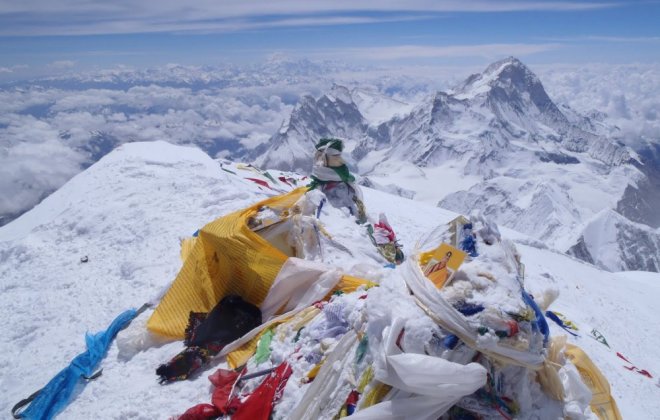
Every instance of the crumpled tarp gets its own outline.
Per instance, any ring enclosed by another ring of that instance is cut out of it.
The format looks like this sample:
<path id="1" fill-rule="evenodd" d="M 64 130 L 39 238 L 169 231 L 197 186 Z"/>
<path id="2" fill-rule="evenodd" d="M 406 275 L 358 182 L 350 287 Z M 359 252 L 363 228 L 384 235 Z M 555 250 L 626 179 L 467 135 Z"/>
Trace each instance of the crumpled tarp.
<path id="1" fill-rule="evenodd" d="M 288 256 L 277 249 L 259 235 L 248 228 L 247 220 L 265 206 L 275 209 L 289 209 L 305 192 L 306 188 L 299 188 L 289 193 L 264 200 L 252 206 L 220 218 L 204 226 L 201 230 L 188 257 L 170 288 L 148 321 L 147 326 L 150 331 L 163 335 L 179 339 L 183 339 L 189 312 L 209 312 L 222 297 L 231 294 L 239 295 L 252 304 L 259 306 L 267 295 L 274 279 Z"/>

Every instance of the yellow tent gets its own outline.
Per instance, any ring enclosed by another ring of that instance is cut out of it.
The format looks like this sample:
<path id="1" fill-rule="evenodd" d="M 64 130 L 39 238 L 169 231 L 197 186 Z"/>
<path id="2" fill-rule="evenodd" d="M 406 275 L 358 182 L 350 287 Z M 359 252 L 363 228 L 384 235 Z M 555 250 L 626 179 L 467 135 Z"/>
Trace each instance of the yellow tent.
<path id="1" fill-rule="evenodd" d="M 172 285 L 148 321 L 147 328 L 154 333 L 179 339 L 183 338 L 190 311 L 199 312 L 209 312 L 221 298 L 229 294 L 237 294 L 247 301 L 258 306 L 265 298 L 280 268 L 288 256 L 247 227 L 247 220 L 265 205 L 276 211 L 287 210 L 305 193 L 306 188 L 299 188 L 289 193 L 264 200 L 250 207 L 230 214 L 205 225 L 187 253 L 183 266 Z"/>
<path id="2" fill-rule="evenodd" d="M 584 383 L 589 387 L 592 393 L 591 408 L 594 413 L 602 420 L 621 420 L 622 418 L 615 401 L 611 395 L 610 386 L 607 380 L 582 349 L 572 344 L 567 344 L 565 354 L 576 367 L 582 378 Z"/>

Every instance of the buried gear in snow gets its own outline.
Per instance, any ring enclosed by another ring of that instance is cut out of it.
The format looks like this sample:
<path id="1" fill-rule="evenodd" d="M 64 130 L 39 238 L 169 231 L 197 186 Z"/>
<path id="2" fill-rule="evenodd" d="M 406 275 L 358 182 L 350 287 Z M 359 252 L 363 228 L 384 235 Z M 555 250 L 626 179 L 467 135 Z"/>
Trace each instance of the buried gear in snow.
<path id="1" fill-rule="evenodd" d="M 220 352 L 225 345 L 235 340 L 261 324 L 261 311 L 256 306 L 244 301 L 240 296 L 230 295 L 223 298 L 213 309 L 209 314 L 191 312 L 184 342 L 186 348 L 167 363 L 159 366 L 156 372 L 160 377 L 160 382 L 165 383 L 173 381 L 186 379 L 208 362 L 211 357 Z"/>
<path id="2" fill-rule="evenodd" d="M 382 212 L 379 216 L 379 222 L 372 225 L 367 225 L 367 232 L 372 242 L 377 248 L 380 254 L 391 263 L 394 263 L 398 265 L 402 263 L 404 259 L 404 254 L 394 232 L 385 215 Z"/>

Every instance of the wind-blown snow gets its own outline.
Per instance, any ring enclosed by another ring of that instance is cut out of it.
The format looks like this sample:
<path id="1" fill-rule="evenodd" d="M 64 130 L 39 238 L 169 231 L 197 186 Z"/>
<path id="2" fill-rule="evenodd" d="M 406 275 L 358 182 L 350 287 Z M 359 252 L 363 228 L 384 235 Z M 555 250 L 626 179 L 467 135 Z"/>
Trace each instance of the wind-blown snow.
<path id="1" fill-rule="evenodd" d="M 157 142 L 126 144 L 74 178 L 29 213 L 0 229 L 0 271 L 2 299 L 0 309 L 8 332 L 0 336 L 0 412 L 8 415 L 10 406 L 42 386 L 84 348 L 83 333 L 101 330 L 122 310 L 156 299 L 180 269 L 179 238 L 188 236 L 207 222 L 275 193 L 222 170 L 219 163 L 196 149 Z M 523 244 L 535 242 L 503 229 L 504 236 L 516 237 L 526 270 L 527 287 L 538 297 L 548 288 L 559 290 L 560 296 L 554 307 L 579 325 L 582 337 L 574 341 L 584 348 L 608 378 L 624 418 L 648 418 L 649 414 L 658 412 L 658 390 L 653 381 L 623 368 L 625 363 L 614 355 L 617 350 L 657 378 L 660 368 L 656 353 L 660 340 L 654 329 L 655 307 L 660 295 L 660 275 L 648 273 L 607 273 L 566 256 Z M 62 414 L 61 418 L 164 418 L 181 413 L 191 406 L 209 400 L 209 386 L 206 376 L 212 372 L 212 366 L 194 379 L 165 386 L 157 385 L 155 368 L 181 350 L 181 342 L 161 343 L 133 356 L 121 353 L 114 343 L 102 365 L 104 375 L 89 383 Z M 364 197 L 369 214 L 385 213 L 409 253 L 418 239 L 433 228 L 454 218 L 455 213 L 365 188 Z M 330 208 L 322 219 L 336 240 L 366 259 L 370 243 L 353 223 L 335 223 L 343 212 Z M 119 339 L 142 332 L 148 312 L 119 334 Z M 591 328 L 597 328 L 608 340 L 611 350 L 587 336 Z M 331 264 L 338 265 L 351 261 L 335 251 Z M 90 262 L 80 263 L 80 258 L 86 255 Z M 376 253 L 371 261 L 378 262 Z"/>

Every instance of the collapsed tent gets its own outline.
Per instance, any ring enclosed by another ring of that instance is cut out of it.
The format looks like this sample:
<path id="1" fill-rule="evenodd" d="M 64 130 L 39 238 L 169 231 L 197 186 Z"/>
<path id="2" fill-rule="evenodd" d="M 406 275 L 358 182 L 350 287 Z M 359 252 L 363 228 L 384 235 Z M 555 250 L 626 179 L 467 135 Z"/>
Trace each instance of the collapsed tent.
<path id="1" fill-rule="evenodd" d="M 400 269 L 387 271 L 381 286 L 318 261 L 320 256 L 314 251 L 321 241 L 323 227 L 316 218 L 322 204 L 318 190 L 307 194 L 301 189 L 265 201 L 212 222 L 201 229 L 198 237 L 182 243 L 183 268 L 149 322 L 149 330 L 174 337 L 183 335 L 190 312 L 207 312 L 223 297 L 234 293 L 260 308 L 263 323 L 221 349 L 212 364 L 224 359 L 240 375 L 229 375 L 231 386 L 223 381 L 210 404 L 202 402 L 180 418 L 213 418 L 221 413 L 242 418 L 242 413 L 260 412 L 259 418 L 332 418 L 350 415 L 360 419 L 429 418 L 509 418 L 542 415 L 588 418 L 595 412 L 601 418 L 621 418 L 608 388 L 600 382 L 584 384 L 585 375 L 603 378 L 594 365 L 585 362 L 585 355 L 550 336 L 543 311 L 524 288 L 524 267 L 513 243 L 502 239 L 496 226 L 481 217 L 459 218 L 429 234 L 416 247 Z"/>
<path id="2" fill-rule="evenodd" d="M 258 213 L 259 209 L 266 206 L 281 211 L 289 210 L 305 191 L 303 187 L 289 193 L 264 200 L 246 209 L 235 212 L 208 224 L 201 229 L 180 271 L 169 290 L 150 318 L 147 325 L 150 331 L 173 338 L 183 339 L 190 311 L 208 313 L 223 296 L 234 294 L 257 306 L 264 300 L 272 283 L 283 264 L 289 256 L 248 228 L 248 219 Z"/>

